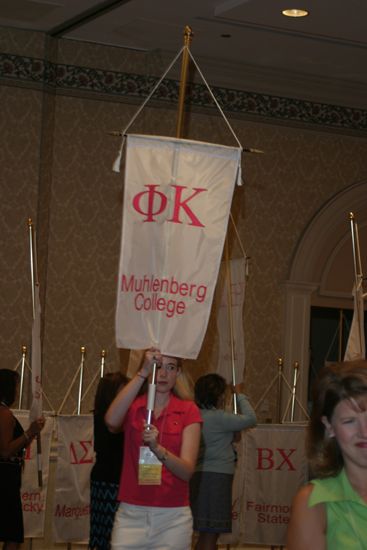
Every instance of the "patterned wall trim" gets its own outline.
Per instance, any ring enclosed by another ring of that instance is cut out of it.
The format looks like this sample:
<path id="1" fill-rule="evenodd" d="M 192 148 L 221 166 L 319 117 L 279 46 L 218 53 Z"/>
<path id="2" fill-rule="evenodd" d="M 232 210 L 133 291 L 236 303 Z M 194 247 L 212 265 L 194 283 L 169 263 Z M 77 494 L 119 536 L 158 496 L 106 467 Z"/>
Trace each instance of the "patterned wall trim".
<path id="1" fill-rule="evenodd" d="M 111 98 L 145 99 L 157 81 L 156 77 L 62 64 L 55 64 L 39 59 L 0 53 L 0 78 L 23 85 L 44 86 L 64 93 L 77 91 L 90 94 L 105 94 Z M 219 87 L 213 87 L 212 91 L 221 107 L 225 112 L 292 123 L 317 125 L 340 130 L 367 131 L 367 110 L 327 104 Z M 194 107 L 216 109 L 208 91 L 204 84 L 191 84 L 186 100 Z M 167 103 L 177 103 L 179 86 L 178 81 L 165 79 L 153 96 L 154 100 Z"/>

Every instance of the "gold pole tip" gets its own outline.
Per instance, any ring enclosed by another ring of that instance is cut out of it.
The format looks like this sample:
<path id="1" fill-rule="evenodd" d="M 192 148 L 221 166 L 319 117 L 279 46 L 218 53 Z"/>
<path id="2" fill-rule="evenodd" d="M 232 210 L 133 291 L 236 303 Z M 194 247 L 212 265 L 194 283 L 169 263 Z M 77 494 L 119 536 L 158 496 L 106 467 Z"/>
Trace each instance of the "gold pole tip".
<path id="1" fill-rule="evenodd" d="M 297 369 L 299 368 L 299 363 L 300 362 L 296 361 L 294 363 L 294 368 Z"/>
<path id="2" fill-rule="evenodd" d="M 101 353 L 101 357 L 106 357 L 107 353 L 105 349 L 102 349 Z"/>
<path id="3" fill-rule="evenodd" d="M 187 36 L 193 36 L 193 32 L 191 27 L 188 25 L 186 25 L 184 29 L 184 35 Z"/>
<path id="4" fill-rule="evenodd" d="M 81 346 L 80 350 L 83 355 L 86 351 L 86 350 L 85 346 Z"/>
<path id="5" fill-rule="evenodd" d="M 27 350 L 27 348 L 24 344 L 22 347 L 22 353 L 25 354 L 26 354 Z"/>
<path id="6" fill-rule="evenodd" d="M 28 218 L 28 225 L 29 227 L 33 225 L 32 218 Z"/>
<path id="7" fill-rule="evenodd" d="M 282 366 L 283 364 L 283 360 L 280 356 L 278 359 L 278 366 Z"/>
<path id="8" fill-rule="evenodd" d="M 355 213 L 351 212 L 349 214 L 349 219 L 352 220 L 354 219 L 354 214 Z"/>

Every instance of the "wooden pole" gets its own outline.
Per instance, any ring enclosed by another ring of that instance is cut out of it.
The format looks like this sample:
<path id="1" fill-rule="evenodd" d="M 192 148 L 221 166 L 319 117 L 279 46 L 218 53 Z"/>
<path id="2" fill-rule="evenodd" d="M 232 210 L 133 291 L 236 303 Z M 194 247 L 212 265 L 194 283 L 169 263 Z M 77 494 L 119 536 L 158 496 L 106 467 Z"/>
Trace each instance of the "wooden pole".
<path id="1" fill-rule="evenodd" d="M 178 104 L 178 114 L 176 130 L 176 137 L 181 139 L 182 135 L 184 114 L 184 105 L 186 93 L 187 82 L 187 78 L 189 63 L 189 54 L 188 50 L 193 36 L 192 29 L 187 25 L 184 30 L 184 47 L 182 61 L 180 81 L 179 95 Z"/>

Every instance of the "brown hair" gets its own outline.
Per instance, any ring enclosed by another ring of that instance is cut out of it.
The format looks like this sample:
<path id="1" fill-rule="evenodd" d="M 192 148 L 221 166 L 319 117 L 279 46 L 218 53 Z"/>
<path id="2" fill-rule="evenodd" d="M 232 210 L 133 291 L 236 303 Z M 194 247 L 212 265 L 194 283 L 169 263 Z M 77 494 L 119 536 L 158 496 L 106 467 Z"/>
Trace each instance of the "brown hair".
<path id="1" fill-rule="evenodd" d="M 94 404 L 94 414 L 104 416 L 109 406 L 115 397 L 122 386 L 126 385 L 129 380 L 125 375 L 120 372 L 116 371 L 107 373 L 101 378 L 97 387 Z"/>
<path id="2" fill-rule="evenodd" d="M 18 373 L 16 371 L 8 369 L 0 369 L 0 400 L 6 405 L 10 407 L 14 402 L 16 397 L 17 384 L 18 384 L 20 378 Z"/>
<path id="3" fill-rule="evenodd" d="M 359 403 L 367 397 L 367 360 L 336 363 L 325 367 L 321 370 L 313 388 L 313 406 L 307 436 L 307 452 L 310 464 L 312 475 L 321 478 L 337 475 L 345 463 L 336 438 L 329 438 L 325 432 L 325 427 L 321 419 L 324 415 L 330 423 L 336 406 L 343 400 L 352 398 Z"/>

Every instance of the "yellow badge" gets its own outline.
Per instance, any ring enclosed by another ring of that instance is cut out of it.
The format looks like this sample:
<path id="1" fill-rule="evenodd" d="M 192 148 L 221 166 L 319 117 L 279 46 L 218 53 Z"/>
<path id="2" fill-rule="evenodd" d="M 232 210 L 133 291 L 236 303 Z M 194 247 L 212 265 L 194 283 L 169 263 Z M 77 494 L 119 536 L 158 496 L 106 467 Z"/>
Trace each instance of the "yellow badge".
<path id="1" fill-rule="evenodd" d="M 146 446 L 140 447 L 139 457 L 138 480 L 139 485 L 160 485 L 162 480 L 162 463 L 158 459 L 154 453 Z"/>

